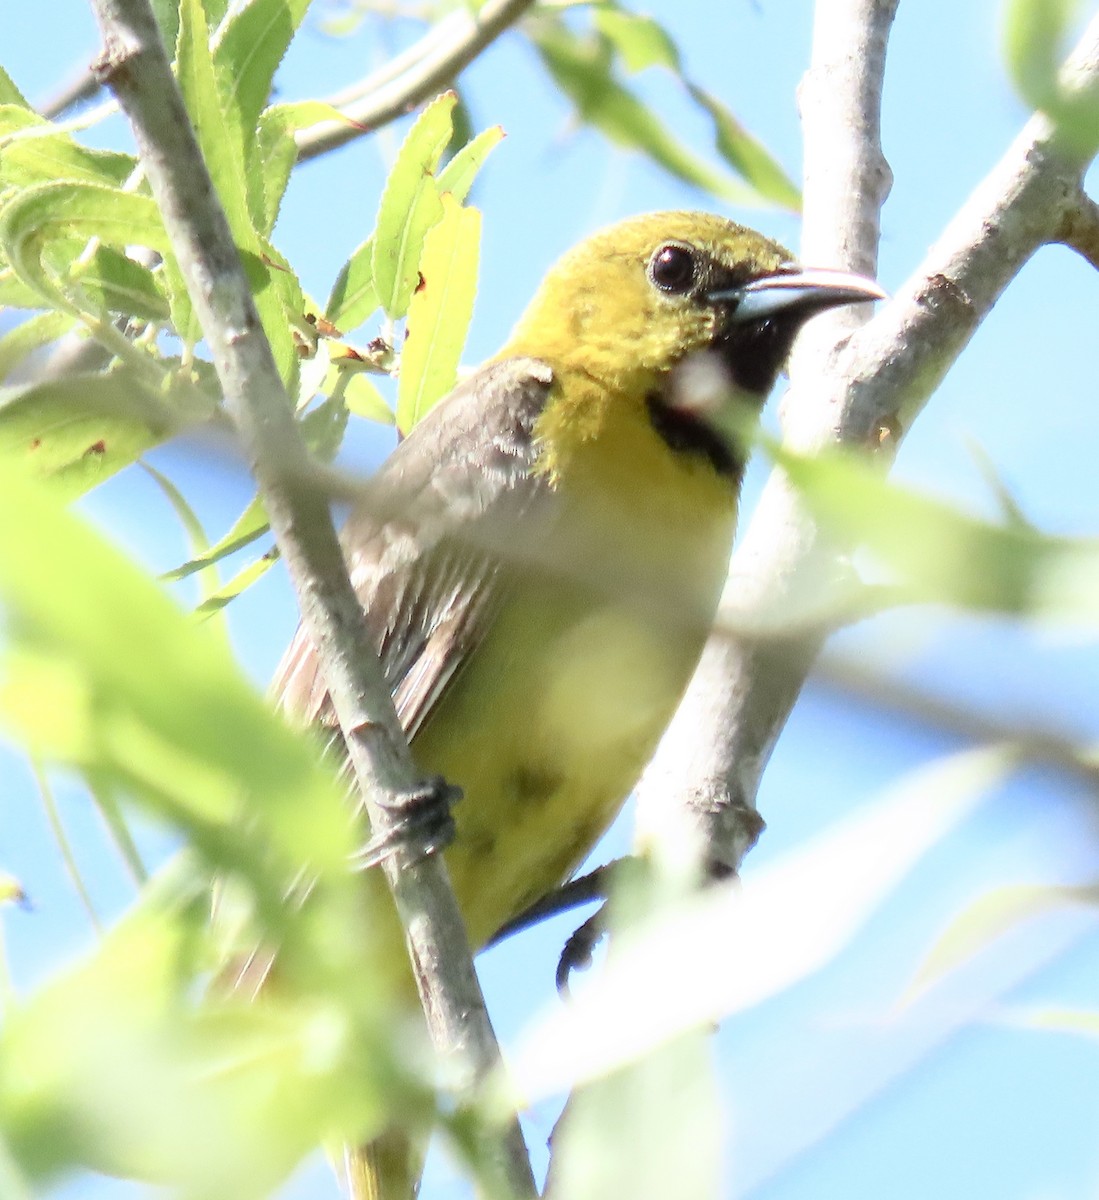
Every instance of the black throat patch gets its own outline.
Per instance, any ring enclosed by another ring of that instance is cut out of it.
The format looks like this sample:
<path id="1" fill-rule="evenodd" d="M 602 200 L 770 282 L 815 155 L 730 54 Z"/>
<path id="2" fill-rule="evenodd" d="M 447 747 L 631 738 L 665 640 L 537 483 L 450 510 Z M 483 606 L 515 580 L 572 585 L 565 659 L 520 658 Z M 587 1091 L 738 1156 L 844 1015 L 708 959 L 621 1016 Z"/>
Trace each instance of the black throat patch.
<path id="1" fill-rule="evenodd" d="M 722 434 L 713 428 L 704 417 L 685 409 L 671 406 L 660 393 L 648 393 L 646 400 L 650 421 L 655 431 L 672 451 L 678 454 L 698 456 L 708 461 L 717 474 L 738 485 L 744 469 L 743 458 Z"/>

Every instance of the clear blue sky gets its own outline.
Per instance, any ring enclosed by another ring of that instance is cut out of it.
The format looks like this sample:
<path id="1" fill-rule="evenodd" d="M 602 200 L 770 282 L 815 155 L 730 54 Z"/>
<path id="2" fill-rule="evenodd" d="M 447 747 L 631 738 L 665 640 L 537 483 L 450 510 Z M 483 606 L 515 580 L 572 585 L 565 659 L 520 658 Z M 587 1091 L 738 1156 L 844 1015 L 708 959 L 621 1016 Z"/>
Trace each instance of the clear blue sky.
<path id="1" fill-rule="evenodd" d="M 1009 882 L 1085 881 L 1096 871 L 1095 801 L 1077 784 L 1037 770 L 1018 777 L 925 858 L 836 962 L 783 995 L 731 1021 L 718 1038 L 732 1141 L 726 1194 L 765 1200 L 824 1198 L 1066 1200 L 1099 1194 L 1099 1043 L 1008 1028 L 991 1018 L 1008 1006 L 1095 1006 L 1099 935 L 1087 912 L 1039 918 L 985 953 L 974 967 L 906 1015 L 892 1017 L 893 1004 L 951 913 L 989 887 Z M 1067 251 L 1051 248 L 1028 266 L 975 338 L 901 449 L 896 477 L 991 515 L 996 507 L 969 448 L 978 442 L 1032 520 L 1049 531 L 1095 534 L 1099 279 Z M 469 349 L 471 362 L 496 348 L 551 259 L 597 225 L 646 208 L 714 206 L 634 156 L 607 149 L 597 134 L 571 131 L 567 114 L 521 39 L 509 35 L 466 74 L 464 87 L 478 127 L 501 122 L 509 134 L 482 177 L 475 199 L 485 213 L 482 283 Z M 884 216 L 880 279 L 896 288 L 1026 119 L 1003 72 L 997 45 L 998 5 L 990 0 L 908 0 L 896 21 L 886 87 L 883 142 L 896 179 Z M 1087 738 L 1099 733 L 1097 648 L 1081 637 L 935 613 L 906 612 L 844 634 L 844 647 L 987 712 L 1047 723 Z M 769 828 L 745 871 L 747 878 L 874 799 L 903 773 L 960 746 L 942 736 L 810 685 L 782 740 L 759 798 Z M 648 7 L 677 38 L 690 74 L 722 96 L 796 176 L 800 158 L 795 88 L 809 56 L 809 6 L 754 0 L 695 6 L 657 0 Z M 23 767 L 0 748 L 4 796 L 0 866 L 22 877 L 37 907 L 32 914 L 5 913 L 5 933 L 16 979 L 29 986 L 90 942 L 91 934 L 66 880 Z M 324 297 L 339 266 L 371 226 L 384 166 L 398 135 L 388 132 L 303 168 L 287 199 L 276 239 L 314 294 Z M 94 23 L 81 0 L 8 5 L 2 61 L 28 95 L 39 100 L 95 53 Z M 490 1003 L 505 1039 L 550 999 L 553 968 L 564 925 L 515 940 L 481 960 Z M 105 486 L 84 507 L 154 569 L 175 565 L 186 553 L 158 492 L 136 473 Z M 387 49 L 371 31 L 338 43 L 319 32 L 320 0 L 278 78 L 282 98 L 309 97 L 356 78 Z M 265 682 L 293 628 L 293 610 L 284 579 L 275 572 L 233 607 L 230 618 L 241 658 L 259 686 Z M 236 468 L 169 449 L 153 457 L 175 474 L 217 533 L 237 514 L 248 492 Z M 669 80 L 653 77 L 644 92 L 701 152 L 707 129 Z M 60 796 L 86 866 L 102 852 L 102 837 L 78 790 Z M 778 213 L 730 212 L 796 247 L 797 221 Z M 93 874 L 96 901 L 107 914 L 125 902 L 125 889 L 113 868 Z M 294 1198 L 326 1194 L 324 1169 L 314 1165 L 286 1193 Z M 83 1181 L 65 1194 L 85 1198 L 130 1195 L 117 1183 Z M 378 459 L 379 439 L 363 434 L 352 447 L 363 462 Z M 529 1126 L 532 1143 L 548 1136 L 553 1114 L 538 1112 Z M 754 471 L 746 513 L 764 472 Z M 149 846 L 169 844 L 150 830 Z"/>

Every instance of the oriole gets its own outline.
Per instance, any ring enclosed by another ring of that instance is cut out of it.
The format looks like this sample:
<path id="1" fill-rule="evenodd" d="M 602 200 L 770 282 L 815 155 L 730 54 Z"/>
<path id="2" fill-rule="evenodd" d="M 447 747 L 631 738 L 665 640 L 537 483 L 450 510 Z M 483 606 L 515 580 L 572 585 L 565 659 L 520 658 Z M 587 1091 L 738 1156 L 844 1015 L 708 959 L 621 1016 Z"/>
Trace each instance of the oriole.
<path id="1" fill-rule="evenodd" d="M 342 535 L 346 557 L 418 765 L 463 789 L 446 861 L 474 948 L 574 871 L 613 819 L 652 753 L 696 665 L 727 572 L 745 453 L 675 377 L 678 365 L 704 351 L 722 366 L 730 393 L 761 407 L 804 320 L 828 307 L 881 298 L 877 285 L 846 273 L 801 270 L 780 245 L 718 216 L 670 211 L 630 219 L 586 240 L 552 268 L 504 348 L 435 407 L 383 464 L 369 503 L 351 516 Z M 311 644 L 300 629 L 275 678 L 280 701 L 297 719 L 334 725 L 335 719 Z M 404 1200 L 414 1192 L 419 1157 L 397 1134 L 373 1144 L 354 1169 L 354 1196 Z"/>

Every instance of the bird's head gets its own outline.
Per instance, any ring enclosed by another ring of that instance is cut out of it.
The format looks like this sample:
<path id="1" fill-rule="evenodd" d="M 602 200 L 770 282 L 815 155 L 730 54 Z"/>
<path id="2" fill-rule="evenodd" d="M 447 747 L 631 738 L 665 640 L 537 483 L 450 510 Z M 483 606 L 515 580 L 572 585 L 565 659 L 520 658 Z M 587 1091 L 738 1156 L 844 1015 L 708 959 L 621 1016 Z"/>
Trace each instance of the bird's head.
<path id="1" fill-rule="evenodd" d="M 801 325 L 813 315 L 831 307 L 885 297 L 872 281 L 843 272 L 800 268 L 786 249 L 756 232 L 715 215 L 692 212 L 660 212 L 629 219 L 595 234 L 567 254 L 552 268 L 502 353 L 542 358 L 562 375 L 581 375 L 614 393 L 642 395 L 665 391 L 673 369 L 684 360 L 702 351 L 715 351 L 736 389 L 763 399 L 771 389 Z"/>

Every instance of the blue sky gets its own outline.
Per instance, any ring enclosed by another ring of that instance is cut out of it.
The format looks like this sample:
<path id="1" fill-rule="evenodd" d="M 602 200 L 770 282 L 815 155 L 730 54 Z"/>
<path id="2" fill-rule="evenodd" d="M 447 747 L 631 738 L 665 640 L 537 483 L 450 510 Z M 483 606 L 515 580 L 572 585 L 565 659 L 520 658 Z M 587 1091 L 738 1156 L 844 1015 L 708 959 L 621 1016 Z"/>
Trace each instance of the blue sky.
<path id="1" fill-rule="evenodd" d="M 894 1016 L 894 1003 L 953 912 L 990 888 L 1012 882 L 1088 881 L 1096 872 L 1095 802 L 1078 781 L 1035 770 L 1016 777 L 920 863 L 833 964 L 785 993 L 728 1023 L 717 1041 L 731 1143 L 725 1195 L 767 1200 L 850 1197 L 1063 1199 L 1099 1195 L 1099 1044 L 1076 1037 L 1008 1028 L 1002 1013 L 1023 1006 L 1095 1007 L 1099 938 L 1090 912 L 1058 912 L 1023 925 L 906 1015 Z M 991 516 L 996 506 L 970 448 L 979 443 L 1032 521 L 1052 532 L 1095 534 L 1099 282 L 1090 266 L 1054 247 L 1031 261 L 977 334 L 904 443 L 896 477 Z M 593 228 L 638 210 L 715 205 L 587 131 L 575 132 L 528 46 L 514 34 L 501 40 L 464 78 L 476 125 L 502 123 L 509 134 L 480 179 L 475 198 L 485 215 L 481 290 L 468 351 L 471 362 L 496 349 L 552 258 Z M 1027 118 L 1006 77 L 998 50 L 999 5 L 987 0 L 902 2 L 891 43 L 882 136 L 896 181 L 884 213 L 880 278 L 888 290 L 897 287 Z M 907 611 L 844 633 L 837 645 L 937 692 L 1011 719 L 1039 721 L 1087 739 L 1099 733 L 1097 648 L 1073 631 L 1024 629 L 1010 622 Z M 746 868 L 746 881 L 849 814 L 866 810 L 892 781 L 962 744 L 811 684 L 780 743 L 759 798 L 769 828 Z M 723 97 L 796 177 L 800 160 L 795 88 L 808 60 L 811 5 L 738 0 L 719 5 L 649 4 L 679 42 L 690 74 Z M 5 938 L 17 982 L 30 986 L 91 941 L 92 935 L 63 874 L 24 768 L 0 748 L 0 774 L 6 781 L 0 865 L 24 879 L 36 911 L 5 914 Z M 314 294 L 324 297 L 341 263 L 371 227 L 381 181 L 399 134 L 387 131 L 302 168 L 288 195 L 276 239 Z M 42 99 L 96 52 L 94 24 L 82 0 L 47 0 L 6 11 L 3 63 L 31 98 Z M 501 1034 L 509 1040 L 551 996 L 554 959 L 568 925 L 558 922 L 483 956 L 481 972 Z M 100 489 L 83 507 L 154 569 L 174 566 L 186 553 L 158 492 L 135 472 Z M 334 42 L 317 25 L 326 10 L 318 0 L 278 79 L 286 100 L 321 94 L 358 77 L 387 50 L 373 26 Z M 293 628 L 293 607 L 282 575 L 274 572 L 230 610 L 240 659 L 262 687 Z M 217 533 L 234 518 L 249 493 L 236 465 L 169 448 L 153 460 L 173 473 Z M 706 151 L 706 129 L 671 80 L 643 78 L 646 96 L 700 152 Z M 102 858 L 102 834 L 77 789 L 62 789 L 62 808 L 87 867 Z M 102 912 L 118 911 L 128 892 L 110 863 L 90 879 Z M 796 247 L 797 221 L 782 213 L 729 211 Z M 327 1194 L 324 1169 L 314 1164 L 286 1191 L 289 1197 Z M 361 431 L 348 452 L 352 461 L 374 463 L 385 448 L 374 431 Z M 71 1197 L 124 1197 L 131 1189 L 101 1180 L 66 1187 Z M 553 1114 L 537 1111 L 530 1125 L 532 1143 L 548 1136 Z M 445 1164 L 438 1164 L 433 1194 L 452 1195 Z M 749 478 L 746 518 L 765 471 L 758 464 Z M 117 123 L 95 135 L 111 142 L 125 136 Z M 612 834 L 611 850 L 628 845 L 627 827 Z M 147 846 L 167 850 L 167 839 L 150 829 Z"/>

